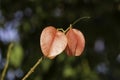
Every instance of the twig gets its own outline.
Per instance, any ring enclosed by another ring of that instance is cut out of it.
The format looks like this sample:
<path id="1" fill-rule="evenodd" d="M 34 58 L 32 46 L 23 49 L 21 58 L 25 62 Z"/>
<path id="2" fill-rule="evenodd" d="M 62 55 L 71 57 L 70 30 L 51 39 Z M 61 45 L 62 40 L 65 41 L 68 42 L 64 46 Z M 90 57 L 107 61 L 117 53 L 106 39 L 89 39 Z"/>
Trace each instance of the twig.
<path id="1" fill-rule="evenodd" d="M 38 65 L 39 65 L 43 58 L 41 57 L 36 63 L 28 72 L 23 78 L 22 80 L 26 80 L 34 71 Z"/>
<path id="2" fill-rule="evenodd" d="M 72 23 L 72 25 L 76 24 L 77 22 L 83 19 L 89 19 L 91 17 L 81 17 L 83 18 L 79 18 Z"/>
<path id="3" fill-rule="evenodd" d="M 9 61 L 11 49 L 13 47 L 13 43 L 12 42 L 9 46 L 7 54 L 7 60 L 4 68 L 2 73 L 1 80 L 4 80 L 5 75 L 9 64 Z"/>
<path id="4" fill-rule="evenodd" d="M 72 24 L 70 24 L 70 26 L 63 32 L 66 33 L 71 27 L 72 29 Z"/>

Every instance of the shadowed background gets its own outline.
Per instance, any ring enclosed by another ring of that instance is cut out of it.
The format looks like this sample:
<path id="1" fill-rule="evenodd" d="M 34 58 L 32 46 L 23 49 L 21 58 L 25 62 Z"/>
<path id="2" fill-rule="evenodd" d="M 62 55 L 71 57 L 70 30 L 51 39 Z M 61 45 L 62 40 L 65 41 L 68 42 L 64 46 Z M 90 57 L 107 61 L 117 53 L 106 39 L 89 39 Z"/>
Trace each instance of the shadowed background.
<path id="1" fill-rule="evenodd" d="M 88 16 L 92 18 L 88 19 L 84 19 L 80 21 L 76 24 L 73 27 L 78 29 L 82 31 L 85 37 L 86 43 L 85 49 L 81 56 L 77 57 L 68 57 L 64 52 L 56 57 L 54 60 L 51 60 L 47 59 L 43 61 L 42 62 L 36 69 L 34 73 L 27 79 L 30 80 L 120 80 L 120 1 L 118 0 L 51 0 L 0 0 L 0 77 L 6 61 L 6 55 L 9 43 L 14 41 L 14 45 L 10 58 L 10 62 L 9 67 L 6 74 L 6 80 L 20 80 L 36 62 L 42 55 L 41 49 L 39 44 L 39 40 L 41 32 L 44 28 L 50 25 L 61 28 L 66 29 L 69 27 L 70 23 L 72 23 L 77 19 L 81 17 L 86 17 Z"/>

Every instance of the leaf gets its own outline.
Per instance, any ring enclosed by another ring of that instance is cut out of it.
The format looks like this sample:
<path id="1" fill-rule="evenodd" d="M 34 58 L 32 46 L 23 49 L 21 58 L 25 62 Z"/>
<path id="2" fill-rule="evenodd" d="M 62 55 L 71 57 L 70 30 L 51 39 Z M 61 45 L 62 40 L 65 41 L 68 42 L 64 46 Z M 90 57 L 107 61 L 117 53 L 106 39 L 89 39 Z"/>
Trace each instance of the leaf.
<path id="1" fill-rule="evenodd" d="M 83 52 L 85 44 L 85 40 L 83 35 L 82 32 L 78 31 L 80 30 L 70 28 L 68 32 L 66 34 L 68 41 L 68 43 L 66 49 L 67 54 L 71 56 L 77 56 L 81 55 L 82 51 Z"/>
<path id="2" fill-rule="evenodd" d="M 10 56 L 10 64 L 11 64 L 15 67 L 19 67 L 21 65 L 23 58 L 23 51 L 22 46 L 18 43 L 16 44 L 15 45 L 12 50 Z"/>
<path id="3" fill-rule="evenodd" d="M 61 53 L 66 47 L 67 43 L 67 39 L 64 33 L 60 31 L 59 31 L 55 28 L 53 26 L 49 26 L 47 27 L 43 30 L 41 34 L 40 41 L 41 49 L 44 55 L 45 56 L 51 59 L 52 59 Z"/>

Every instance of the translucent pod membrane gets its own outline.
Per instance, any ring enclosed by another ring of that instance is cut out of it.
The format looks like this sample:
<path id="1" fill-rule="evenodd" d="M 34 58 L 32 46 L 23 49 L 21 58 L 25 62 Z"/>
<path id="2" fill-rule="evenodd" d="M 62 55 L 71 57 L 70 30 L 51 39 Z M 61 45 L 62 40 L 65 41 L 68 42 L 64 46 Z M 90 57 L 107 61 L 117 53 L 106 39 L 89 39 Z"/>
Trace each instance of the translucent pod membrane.
<path id="1" fill-rule="evenodd" d="M 68 41 L 68 43 L 66 49 L 67 55 L 72 56 L 80 56 L 84 49 L 85 45 L 85 39 L 81 31 L 80 31 L 76 29 L 70 28 L 68 32 L 66 34 Z"/>
<path id="2" fill-rule="evenodd" d="M 64 33 L 60 31 L 59 31 L 55 28 L 53 26 L 49 26 L 45 28 L 42 32 L 42 33 L 40 37 L 40 41 L 41 49 L 45 57 L 47 57 L 51 59 L 52 59 L 58 55 L 62 52 L 63 52 L 63 51 L 66 47 L 67 43 L 67 39 Z"/>

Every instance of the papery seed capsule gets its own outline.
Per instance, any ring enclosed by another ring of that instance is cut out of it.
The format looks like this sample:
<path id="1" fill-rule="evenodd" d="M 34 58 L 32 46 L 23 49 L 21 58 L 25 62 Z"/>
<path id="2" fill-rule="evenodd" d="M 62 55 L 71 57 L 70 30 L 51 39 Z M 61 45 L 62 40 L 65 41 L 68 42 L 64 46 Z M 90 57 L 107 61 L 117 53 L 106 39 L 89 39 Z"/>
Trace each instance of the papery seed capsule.
<path id="1" fill-rule="evenodd" d="M 47 57 L 51 59 L 52 59 L 61 53 L 66 47 L 67 43 L 67 39 L 64 33 L 60 31 L 59 31 L 55 28 L 53 26 L 49 26 L 47 27 L 43 30 L 41 35 L 40 40 L 41 49 L 45 57 Z"/>
<path id="2" fill-rule="evenodd" d="M 85 39 L 82 33 L 81 31 L 80 33 L 80 31 L 76 29 L 72 29 L 72 26 L 66 34 L 67 40 L 68 38 L 68 43 L 65 51 L 67 52 L 67 55 L 72 56 L 80 56 L 84 49 L 85 45 Z"/>

